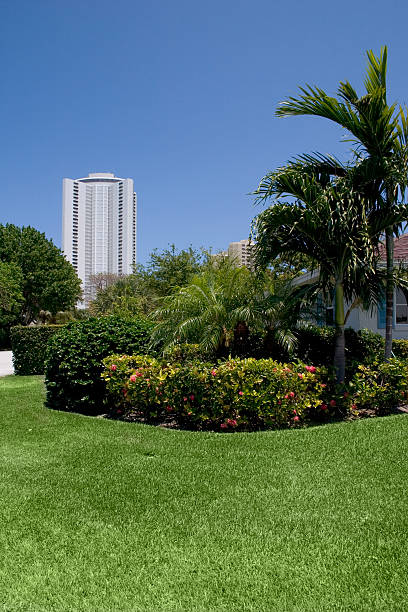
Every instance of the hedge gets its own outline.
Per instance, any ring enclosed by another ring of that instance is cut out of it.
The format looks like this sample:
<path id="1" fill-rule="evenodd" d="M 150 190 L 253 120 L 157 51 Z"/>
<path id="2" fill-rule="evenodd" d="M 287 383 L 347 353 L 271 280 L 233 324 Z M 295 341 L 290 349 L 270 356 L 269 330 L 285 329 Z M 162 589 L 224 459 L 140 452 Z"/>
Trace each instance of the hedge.
<path id="1" fill-rule="evenodd" d="M 171 419 L 177 426 L 200 430 L 207 429 L 223 431 L 292 428 L 298 427 L 317 413 L 324 418 L 335 411 L 337 404 L 327 384 L 327 370 L 306 365 L 302 363 L 282 364 L 270 359 L 230 359 L 215 366 L 203 363 L 168 363 L 146 356 L 113 355 L 104 360 L 105 369 L 103 374 L 114 415 L 127 418 L 141 418 L 153 424 Z"/>
<path id="2" fill-rule="evenodd" d="M 44 374 L 47 343 L 49 339 L 62 329 L 65 325 L 41 325 L 37 326 L 15 326 L 10 329 L 11 343 L 11 348 L 13 352 L 13 361 L 15 374 L 20 375 L 29 375 Z"/>
<path id="3" fill-rule="evenodd" d="M 46 405 L 51 408 L 93 414 L 104 413 L 104 386 L 101 376 L 103 358 L 115 352 L 146 352 L 153 324 L 143 319 L 125 319 L 113 316 L 99 318 L 92 318 L 82 321 L 70 323 L 57 335 L 50 340 L 47 351 L 45 378 L 47 392 Z"/>

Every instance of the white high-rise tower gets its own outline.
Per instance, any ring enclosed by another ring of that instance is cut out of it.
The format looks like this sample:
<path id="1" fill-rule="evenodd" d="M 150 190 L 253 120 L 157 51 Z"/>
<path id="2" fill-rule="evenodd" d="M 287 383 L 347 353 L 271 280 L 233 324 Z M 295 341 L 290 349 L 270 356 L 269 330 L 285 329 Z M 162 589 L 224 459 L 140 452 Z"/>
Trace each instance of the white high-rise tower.
<path id="1" fill-rule="evenodd" d="M 82 282 L 85 306 L 94 297 L 89 283 L 89 276 L 100 273 L 128 274 L 132 272 L 132 266 L 136 262 L 137 199 L 132 180 L 119 178 L 110 173 L 91 173 L 85 178 L 73 179 L 63 178 L 63 213 L 62 250 L 75 269 Z"/>

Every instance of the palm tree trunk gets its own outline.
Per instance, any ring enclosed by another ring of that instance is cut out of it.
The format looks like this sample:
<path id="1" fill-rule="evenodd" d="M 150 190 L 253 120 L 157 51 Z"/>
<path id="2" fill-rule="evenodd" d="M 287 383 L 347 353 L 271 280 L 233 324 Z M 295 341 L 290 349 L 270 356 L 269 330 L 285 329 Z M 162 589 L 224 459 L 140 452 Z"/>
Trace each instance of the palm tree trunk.
<path id="1" fill-rule="evenodd" d="M 334 365 L 336 372 L 336 381 L 339 385 L 344 382 L 345 374 L 345 347 L 344 324 L 344 292 L 342 279 L 337 279 L 335 289 L 335 300 L 334 309 L 336 333 L 335 340 L 335 344 Z"/>
<path id="2" fill-rule="evenodd" d="M 391 358 L 392 348 L 393 324 L 393 305 L 394 291 L 393 268 L 394 251 L 393 228 L 389 227 L 386 231 L 386 317 L 385 340 L 385 360 L 387 361 Z"/>

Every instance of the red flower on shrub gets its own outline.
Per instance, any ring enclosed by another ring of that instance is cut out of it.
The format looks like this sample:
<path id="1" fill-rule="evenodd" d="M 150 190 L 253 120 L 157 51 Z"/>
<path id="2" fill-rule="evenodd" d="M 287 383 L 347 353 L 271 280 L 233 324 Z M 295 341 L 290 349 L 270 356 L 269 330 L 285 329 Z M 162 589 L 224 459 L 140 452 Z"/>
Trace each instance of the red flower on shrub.
<path id="1" fill-rule="evenodd" d="M 322 411 L 323 410 L 324 411 L 328 409 L 328 406 L 326 404 L 322 404 L 320 407 Z"/>
<path id="2" fill-rule="evenodd" d="M 240 389 L 240 391 L 238 391 L 238 393 L 241 397 L 243 394 L 243 393 Z"/>
<path id="3" fill-rule="evenodd" d="M 214 368 L 211 372 L 212 376 L 216 376 L 217 372 Z"/>
<path id="4" fill-rule="evenodd" d="M 127 389 L 125 388 L 123 388 L 122 391 L 125 396 L 127 393 Z"/>
<path id="5" fill-rule="evenodd" d="M 228 427 L 226 423 L 221 423 L 220 427 L 223 429 L 226 429 Z"/>
<path id="6" fill-rule="evenodd" d="M 228 425 L 232 427 L 236 427 L 237 425 L 237 421 L 234 419 L 228 419 L 227 422 Z"/>
<path id="7" fill-rule="evenodd" d="M 110 369 L 112 370 L 110 371 L 115 371 L 117 370 L 117 366 L 114 364 L 112 364 Z"/>
<path id="8" fill-rule="evenodd" d="M 331 407 L 335 407 L 336 405 L 336 401 L 332 399 L 329 403 Z"/>
<path id="9" fill-rule="evenodd" d="M 316 371 L 316 367 L 314 366 L 305 366 L 305 368 L 308 372 L 313 373 L 317 372 Z"/>
<path id="10" fill-rule="evenodd" d="M 117 414 L 121 414 L 123 411 L 121 409 L 117 409 L 116 412 Z"/>
<path id="11" fill-rule="evenodd" d="M 194 396 L 195 398 L 194 394 L 192 394 L 189 396 L 191 401 L 194 401 Z"/>
<path id="12" fill-rule="evenodd" d="M 302 379 L 303 379 L 304 375 L 303 373 L 298 373 L 298 377 Z"/>
<path id="13" fill-rule="evenodd" d="M 357 405 L 356 404 L 352 404 L 351 407 L 352 410 L 357 410 Z"/>
<path id="14" fill-rule="evenodd" d="M 168 412 L 172 412 L 173 410 L 174 409 L 170 406 L 166 406 L 166 411 Z"/>
<path id="15" fill-rule="evenodd" d="M 187 397 L 183 397 L 183 401 L 186 402 L 187 402 L 188 397 L 187 399 Z"/>
<path id="16" fill-rule="evenodd" d="M 133 382 L 137 381 L 136 380 L 136 375 L 131 375 L 130 377 L 130 381 Z"/>
<path id="17" fill-rule="evenodd" d="M 295 416 L 294 419 L 294 421 L 299 421 L 299 419 L 300 421 L 299 416 Z"/>

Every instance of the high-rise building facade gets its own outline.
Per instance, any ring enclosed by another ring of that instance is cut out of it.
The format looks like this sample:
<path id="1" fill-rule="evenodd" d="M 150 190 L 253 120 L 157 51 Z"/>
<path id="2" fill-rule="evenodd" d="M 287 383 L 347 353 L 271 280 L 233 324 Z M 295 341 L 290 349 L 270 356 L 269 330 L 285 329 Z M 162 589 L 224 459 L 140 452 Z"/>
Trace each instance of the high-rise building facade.
<path id="1" fill-rule="evenodd" d="M 213 255 L 216 258 L 229 257 L 234 264 L 238 267 L 247 266 L 245 267 L 251 268 L 253 264 L 252 260 L 252 256 L 253 244 L 247 239 L 230 243 L 227 250 Z"/>
<path id="2" fill-rule="evenodd" d="M 132 180 L 115 177 L 113 173 L 91 173 L 85 178 L 73 179 L 63 178 L 63 211 L 62 250 L 75 269 L 82 282 L 85 306 L 94 297 L 92 287 L 89 281 L 90 276 L 101 273 L 128 274 L 132 272 L 132 267 L 136 262 L 137 199 Z"/>

